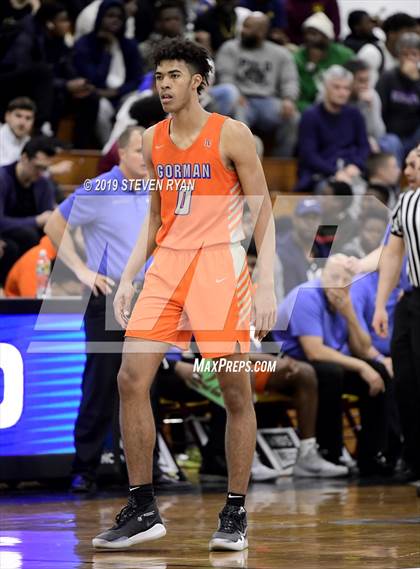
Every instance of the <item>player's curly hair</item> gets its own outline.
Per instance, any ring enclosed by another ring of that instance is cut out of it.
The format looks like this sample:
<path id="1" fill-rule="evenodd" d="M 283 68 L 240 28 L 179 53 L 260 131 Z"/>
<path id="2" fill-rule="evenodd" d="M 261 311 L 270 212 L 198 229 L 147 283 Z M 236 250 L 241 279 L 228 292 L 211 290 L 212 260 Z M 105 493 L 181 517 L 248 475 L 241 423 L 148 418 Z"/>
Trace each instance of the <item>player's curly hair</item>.
<path id="1" fill-rule="evenodd" d="M 183 61 L 192 68 L 193 72 L 201 75 L 203 80 L 198 89 L 199 94 L 209 82 L 209 76 L 212 70 L 210 54 L 204 47 L 192 41 L 179 38 L 164 38 L 158 45 L 154 51 L 153 58 L 155 69 L 163 60 L 176 60 Z"/>

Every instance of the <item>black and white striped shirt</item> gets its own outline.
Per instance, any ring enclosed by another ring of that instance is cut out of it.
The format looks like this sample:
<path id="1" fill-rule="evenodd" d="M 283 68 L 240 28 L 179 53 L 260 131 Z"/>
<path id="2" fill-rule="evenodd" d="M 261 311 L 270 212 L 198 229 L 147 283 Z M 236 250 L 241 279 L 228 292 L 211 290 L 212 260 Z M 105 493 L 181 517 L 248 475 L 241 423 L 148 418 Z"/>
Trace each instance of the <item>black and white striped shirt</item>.
<path id="1" fill-rule="evenodd" d="M 408 272 L 410 281 L 414 287 L 420 287 L 420 188 L 415 191 L 411 190 L 401 194 L 398 202 L 392 214 L 391 233 L 396 236 L 404 238 L 405 246 L 408 259 Z"/>

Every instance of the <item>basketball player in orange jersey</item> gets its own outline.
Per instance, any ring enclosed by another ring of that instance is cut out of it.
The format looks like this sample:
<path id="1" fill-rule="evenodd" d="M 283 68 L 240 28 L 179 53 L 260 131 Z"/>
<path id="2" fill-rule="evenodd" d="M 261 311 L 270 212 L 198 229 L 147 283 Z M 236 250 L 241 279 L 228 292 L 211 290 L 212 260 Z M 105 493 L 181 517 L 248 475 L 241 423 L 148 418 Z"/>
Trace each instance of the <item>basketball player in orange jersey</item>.
<path id="1" fill-rule="evenodd" d="M 198 95 L 207 82 L 210 69 L 208 52 L 197 44 L 179 38 L 162 41 L 155 54 L 156 84 L 163 108 L 171 116 L 144 132 L 143 152 L 151 177 L 161 184 L 160 191 L 152 191 L 149 221 L 144 226 L 122 276 L 114 303 L 115 317 L 126 330 L 123 359 L 118 377 L 122 434 L 129 475 L 130 490 L 128 503 L 117 516 L 114 526 L 93 539 L 93 546 L 98 548 L 121 549 L 164 536 L 166 531 L 159 514 L 152 487 L 152 456 L 155 443 L 155 430 L 149 396 L 150 388 L 159 365 L 170 344 L 186 349 L 193 333 L 203 357 L 224 358 L 225 368 L 218 374 L 227 412 L 226 451 L 229 472 L 227 501 L 219 516 L 219 527 L 210 542 L 210 550 L 244 550 L 248 545 L 245 500 L 255 446 L 256 424 L 249 373 L 244 369 L 248 358 L 251 318 L 255 326 L 255 336 L 261 340 L 276 322 L 276 307 L 273 278 L 274 228 L 271 204 L 261 164 L 257 156 L 253 136 L 244 124 L 220 115 L 207 113 L 200 105 Z M 252 299 L 241 225 L 244 198 L 248 203 L 256 223 L 254 234 L 259 256 L 260 278 Z M 146 274 L 144 287 L 129 319 L 133 291 L 133 277 L 153 253 L 153 262 Z"/>

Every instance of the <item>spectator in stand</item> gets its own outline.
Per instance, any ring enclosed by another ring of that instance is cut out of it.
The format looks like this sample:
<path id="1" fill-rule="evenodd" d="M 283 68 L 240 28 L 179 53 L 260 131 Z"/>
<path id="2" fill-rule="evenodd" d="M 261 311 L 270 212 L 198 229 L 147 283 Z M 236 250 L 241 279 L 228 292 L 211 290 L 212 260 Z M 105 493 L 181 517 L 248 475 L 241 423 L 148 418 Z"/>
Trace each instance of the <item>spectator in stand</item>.
<path id="1" fill-rule="evenodd" d="M 304 45 L 297 50 L 294 55 L 295 60 L 298 70 L 300 81 L 300 93 L 298 101 L 298 107 L 301 112 L 316 101 L 321 80 L 321 74 L 327 69 L 334 65 L 342 65 L 352 58 L 354 54 L 350 49 L 338 43 L 334 42 L 334 33 L 333 24 L 324 13 L 318 12 L 303 22 L 304 38 Z"/>
<path id="2" fill-rule="evenodd" d="M 0 166 L 8 165 L 19 160 L 24 146 L 29 141 L 36 114 L 36 107 L 33 101 L 26 97 L 19 97 L 10 101 L 5 116 L 5 123 L 0 128 Z M 72 165 L 71 161 L 66 160 L 53 163 L 49 169 L 49 173 L 54 176 L 67 172 L 71 169 Z M 58 186 L 55 191 L 59 192 Z"/>
<path id="3" fill-rule="evenodd" d="M 384 462 L 381 453 L 385 451 L 385 441 L 387 426 L 384 391 L 390 379 L 385 367 L 380 363 L 367 358 L 372 344 L 369 335 L 363 330 L 357 319 L 349 292 L 352 274 L 346 269 L 346 256 L 334 255 L 328 259 L 320 279 L 299 286 L 292 290 L 279 307 L 278 318 L 274 335 L 277 341 L 281 342 L 284 353 L 296 359 L 309 362 L 316 372 L 318 380 L 319 402 L 317 440 L 326 457 L 333 462 L 338 462 L 343 445 L 342 430 L 342 393 L 354 393 L 358 395 L 362 426 L 358 450 L 358 464 L 361 476 L 382 473 L 390 468 Z"/>
<path id="4" fill-rule="evenodd" d="M 14 256 L 10 255 L 7 271 L 3 268 L 6 273 L 18 258 L 31 247 L 37 245 L 42 235 L 42 230 L 50 215 L 55 204 L 53 183 L 44 175 L 47 173 L 56 150 L 50 139 L 42 137 L 38 137 L 27 142 L 23 149 L 19 161 L 0 168 L 0 234 L 2 238 L 9 242 L 14 252 Z"/>
<path id="5" fill-rule="evenodd" d="M 345 255 L 362 258 L 378 248 L 382 242 L 389 219 L 388 210 L 385 208 L 377 206 L 362 210 L 359 236 L 356 236 L 342 247 L 342 251 Z"/>
<path id="6" fill-rule="evenodd" d="M 54 102 L 51 120 L 53 132 L 57 130 L 60 119 L 67 114 L 74 115 L 74 124 L 73 143 L 78 148 L 86 148 L 90 146 L 92 133 L 94 129 L 96 116 L 98 108 L 98 104 L 94 86 L 78 74 L 72 62 L 72 52 L 65 41 L 70 29 L 70 21 L 69 16 L 64 5 L 59 2 L 51 1 L 42 5 L 34 18 L 33 35 L 33 47 L 39 52 L 41 58 L 53 71 Z"/>
<path id="7" fill-rule="evenodd" d="M 376 86 L 382 102 L 382 112 L 387 131 L 398 136 L 401 143 L 399 159 L 401 165 L 405 157 L 412 147 L 418 144 L 420 140 L 420 35 L 416 33 L 407 33 L 400 36 L 397 46 L 399 62 L 398 66 L 391 70 L 383 73 Z"/>
<path id="8" fill-rule="evenodd" d="M 368 184 L 366 192 L 368 194 L 374 195 L 386 205 L 390 204 L 393 205 L 395 201 L 399 188 L 398 183 L 401 174 L 401 170 L 394 155 L 386 153 L 372 154 L 366 162 L 366 172 Z"/>
<path id="9" fill-rule="evenodd" d="M 258 11 L 266 14 L 270 22 L 270 27 L 268 35 L 269 40 L 282 45 L 288 42 L 285 32 L 287 25 L 286 4 L 286 0 L 240 0 L 239 5 L 250 10 L 252 12 Z"/>
<path id="10" fill-rule="evenodd" d="M 102 145 L 108 140 L 111 132 L 111 122 L 122 97 L 137 89 L 142 76 L 142 64 L 136 42 L 124 36 L 126 16 L 123 4 L 118 0 L 104 0 L 99 8 L 94 31 L 80 38 L 74 46 L 74 64 L 79 75 L 96 87 L 95 93 L 99 101 L 99 108 L 97 120 L 97 133 Z"/>
<path id="11" fill-rule="evenodd" d="M 400 151 L 400 142 L 397 136 L 393 134 L 387 134 L 384 122 L 382 118 L 382 104 L 378 92 L 372 87 L 371 76 L 371 70 L 368 64 L 364 61 L 358 59 L 354 59 L 347 62 L 344 67 L 353 74 L 353 82 L 350 103 L 359 109 L 364 118 L 370 146 L 372 152 L 377 153 L 381 151 L 393 153 L 398 159 Z"/>
<path id="12" fill-rule="evenodd" d="M 298 285 L 311 280 L 319 276 L 319 257 L 321 257 L 321 253 L 315 241 L 315 237 L 322 220 L 322 212 L 319 200 L 312 198 L 306 198 L 298 202 L 294 212 L 292 229 L 282 234 L 277 234 L 276 245 L 277 253 L 281 263 L 282 269 L 284 288 L 284 293 L 287 294 Z"/>
<path id="13" fill-rule="evenodd" d="M 94 29 L 99 7 L 102 1 L 103 0 L 92 0 L 79 14 L 76 20 L 74 38 L 77 40 L 84 35 L 91 33 Z M 135 16 L 138 10 L 138 4 L 136 0 L 122 0 L 124 4 L 124 8 L 127 16 L 125 33 L 125 37 L 131 39 L 135 38 Z"/>
<path id="14" fill-rule="evenodd" d="M 3 116 L 11 99 L 23 96 L 28 96 L 35 102 L 37 109 L 36 125 L 37 129 L 43 129 L 46 135 L 51 133 L 51 120 L 53 97 L 53 78 L 52 71 L 47 64 L 43 61 L 39 52 L 33 48 L 33 41 L 34 17 L 31 10 L 22 18 L 12 16 L 0 21 L 0 116 Z M 11 10 L 11 14 L 25 10 Z M 33 5 L 28 1 L 24 6 Z"/>
<path id="15" fill-rule="evenodd" d="M 350 98 L 353 79 L 352 74 L 341 66 L 334 65 L 323 73 L 323 93 L 321 102 L 314 105 L 306 110 L 301 117 L 298 145 L 299 162 L 297 191 L 313 191 L 329 177 L 333 176 L 342 181 L 352 184 L 354 179 L 358 177 L 363 169 L 370 150 L 364 119 L 359 110 L 348 104 Z"/>
<path id="16" fill-rule="evenodd" d="M 386 35 L 386 42 L 380 41 L 373 43 L 368 43 L 361 48 L 358 52 L 358 58 L 366 62 L 370 67 L 372 71 L 372 85 L 376 84 L 382 72 L 392 70 L 398 63 L 397 48 L 397 44 L 401 35 L 406 32 L 416 31 L 417 25 L 416 19 L 404 13 L 395 13 L 387 18 L 383 23 L 382 28 Z"/>
<path id="17" fill-rule="evenodd" d="M 171 38 L 185 36 L 185 25 L 186 15 L 180 4 L 177 0 L 168 0 L 157 5 L 155 9 L 155 21 L 154 30 L 150 35 L 147 40 L 140 44 L 140 48 L 144 64 L 144 71 L 148 72 L 154 69 L 153 53 L 158 44 L 165 38 Z"/>
<path id="18" fill-rule="evenodd" d="M 375 36 L 374 31 L 375 23 L 371 16 L 365 10 L 353 10 L 348 17 L 348 26 L 351 32 L 344 40 L 343 44 L 356 53 L 366 44 L 371 44 L 375 45 L 379 40 L 379 38 Z"/>
<path id="19" fill-rule="evenodd" d="M 194 23 L 194 28 L 196 32 L 207 32 L 210 36 L 210 46 L 213 53 L 215 54 L 223 43 L 236 37 L 237 19 L 235 8 L 238 4 L 238 0 L 216 0 L 215 6 L 198 16 Z"/>
<path id="20" fill-rule="evenodd" d="M 304 22 L 313 15 L 321 14 L 327 16 L 332 25 L 332 39 L 340 37 L 340 19 L 337 0 L 287 0 L 287 19 L 288 23 L 287 34 L 291 42 L 297 45 L 301 45 L 304 41 Z"/>
<path id="21" fill-rule="evenodd" d="M 35 103 L 27 97 L 20 97 L 10 101 L 5 114 L 5 122 L 0 128 L 0 166 L 2 166 L 15 162 L 19 159 L 23 148 L 30 138 L 34 122 L 36 111 Z"/>
<path id="22" fill-rule="evenodd" d="M 298 115 L 295 103 L 298 93 L 298 78 L 295 64 L 292 57 L 286 48 L 266 40 L 269 27 L 269 20 L 264 14 L 254 13 L 245 19 L 241 33 L 241 38 L 225 42 L 219 51 L 216 60 L 217 75 L 219 83 L 228 83 L 236 86 L 243 98 L 242 102 L 241 117 L 251 129 L 258 129 L 258 134 L 274 136 L 274 146 L 272 154 L 276 156 L 289 156 L 293 153 L 296 140 Z"/>
<path id="23" fill-rule="evenodd" d="M 141 2 L 137 2 L 137 12 L 135 16 L 135 38 L 139 44 L 140 44 L 148 38 L 154 25 L 154 0 L 141 0 Z"/>

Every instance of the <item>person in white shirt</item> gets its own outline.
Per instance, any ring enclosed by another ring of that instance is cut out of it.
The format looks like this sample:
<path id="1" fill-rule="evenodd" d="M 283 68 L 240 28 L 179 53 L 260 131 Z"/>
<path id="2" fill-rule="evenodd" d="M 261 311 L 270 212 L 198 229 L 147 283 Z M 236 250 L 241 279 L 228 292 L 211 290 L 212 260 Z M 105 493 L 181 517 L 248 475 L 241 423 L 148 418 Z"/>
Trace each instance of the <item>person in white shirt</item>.
<path id="1" fill-rule="evenodd" d="M 18 97 L 9 102 L 5 115 L 5 123 L 0 126 L 0 166 L 10 164 L 19 160 L 23 146 L 29 141 L 34 122 L 36 110 L 36 105 L 29 97 Z"/>
<path id="2" fill-rule="evenodd" d="M 358 52 L 357 57 L 367 63 L 372 70 L 372 85 L 376 84 L 382 72 L 392 70 L 398 63 L 396 47 L 401 35 L 406 32 L 415 31 L 417 27 L 417 20 L 405 13 L 399 12 L 388 17 L 384 22 L 382 28 L 386 35 L 385 43 L 380 41 L 374 44 L 368 43 L 361 48 Z"/>

